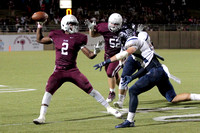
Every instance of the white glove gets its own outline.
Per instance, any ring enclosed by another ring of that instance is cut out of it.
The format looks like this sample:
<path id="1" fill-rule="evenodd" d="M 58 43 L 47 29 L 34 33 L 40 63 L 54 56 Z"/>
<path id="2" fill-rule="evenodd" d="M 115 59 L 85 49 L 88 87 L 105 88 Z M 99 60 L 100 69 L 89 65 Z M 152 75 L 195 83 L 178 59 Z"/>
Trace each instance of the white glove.
<path id="1" fill-rule="evenodd" d="M 89 29 L 93 31 L 94 30 L 94 26 L 96 26 L 96 22 L 94 21 L 91 23 L 87 18 L 85 21 L 85 25 L 87 25 Z"/>
<path id="2" fill-rule="evenodd" d="M 97 55 L 102 49 L 104 45 L 104 41 L 102 40 L 100 41 L 96 44 L 94 46 L 94 54 Z"/>
<path id="3" fill-rule="evenodd" d="M 37 22 L 37 28 L 42 28 L 43 26 L 47 21 L 47 19 L 43 22 Z"/>
<path id="4" fill-rule="evenodd" d="M 142 24 L 138 24 L 137 28 L 137 32 L 140 32 L 144 30 L 145 26 Z"/>

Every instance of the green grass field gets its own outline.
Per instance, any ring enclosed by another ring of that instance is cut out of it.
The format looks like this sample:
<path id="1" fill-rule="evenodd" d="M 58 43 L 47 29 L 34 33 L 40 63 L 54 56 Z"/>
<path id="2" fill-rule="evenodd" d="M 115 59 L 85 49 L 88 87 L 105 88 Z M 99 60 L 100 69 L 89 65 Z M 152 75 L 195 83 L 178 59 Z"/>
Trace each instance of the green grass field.
<path id="1" fill-rule="evenodd" d="M 74 85 L 70 83 L 65 83 L 54 95 L 50 104 L 46 118 L 47 124 L 41 125 L 36 125 L 32 123 L 32 120 L 38 117 L 42 98 L 45 90 L 45 85 L 48 78 L 53 71 L 55 58 L 54 51 L 42 51 L 34 52 L 0 52 L 0 133 L 8 132 L 12 133 L 19 132 L 29 133 L 33 132 L 84 133 L 108 133 L 117 132 L 154 133 L 196 133 L 200 131 L 200 116 L 192 117 L 181 117 L 180 120 L 186 120 L 191 119 L 194 121 L 186 122 L 176 122 L 156 121 L 152 118 L 163 116 L 200 114 L 200 101 L 183 102 L 176 104 L 172 104 L 168 102 L 161 96 L 156 88 L 140 95 L 139 100 L 138 112 L 135 117 L 136 123 L 134 128 L 116 129 L 113 127 L 124 120 L 114 118 L 114 116 L 104 113 L 105 108 L 98 103 L 90 96 L 86 94 Z M 171 73 L 181 79 L 182 83 L 178 84 L 172 80 L 172 84 L 173 84 L 177 93 L 191 92 L 194 93 L 200 93 L 200 50 L 156 50 L 159 54 L 165 57 L 165 61 L 163 63 L 167 65 Z M 108 90 L 107 79 L 104 71 L 100 72 L 94 70 L 93 66 L 103 60 L 103 53 L 102 51 L 96 59 L 92 60 L 89 59 L 80 52 L 77 61 L 80 69 L 88 78 L 95 89 L 96 89 L 106 98 L 108 94 Z M 36 89 L 35 91 L 13 92 L 11 91 L 23 90 L 27 89 Z M 125 102 L 124 108 L 128 108 L 128 95 Z M 177 120 L 176 118 L 167 120 Z"/>

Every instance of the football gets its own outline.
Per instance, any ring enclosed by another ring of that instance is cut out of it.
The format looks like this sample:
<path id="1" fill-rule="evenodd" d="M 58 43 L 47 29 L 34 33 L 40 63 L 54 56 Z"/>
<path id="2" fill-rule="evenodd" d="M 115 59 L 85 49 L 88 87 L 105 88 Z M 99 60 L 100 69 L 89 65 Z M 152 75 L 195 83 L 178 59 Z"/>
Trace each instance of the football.
<path id="1" fill-rule="evenodd" d="M 42 11 L 37 11 L 39 12 L 35 12 L 32 16 L 32 20 L 40 22 L 44 22 L 47 18 L 48 20 L 48 14 Z"/>

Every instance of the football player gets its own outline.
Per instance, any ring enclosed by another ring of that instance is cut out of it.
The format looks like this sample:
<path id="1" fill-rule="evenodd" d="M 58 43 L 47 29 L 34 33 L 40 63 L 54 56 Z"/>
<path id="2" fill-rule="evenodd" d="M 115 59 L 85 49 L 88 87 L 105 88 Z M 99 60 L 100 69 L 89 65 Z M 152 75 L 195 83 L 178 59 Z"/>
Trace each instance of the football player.
<path id="1" fill-rule="evenodd" d="M 80 49 L 87 57 L 91 59 L 95 58 L 98 52 L 98 47 L 95 47 L 95 51 L 93 52 L 86 48 L 85 46 L 87 43 L 87 36 L 78 32 L 79 27 L 79 23 L 77 19 L 74 15 L 67 15 L 62 18 L 61 23 L 61 30 L 54 30 L 49 33 L 49 36 L 43 36 L 42 31 L 42 24 L 38 22 L 37 33 L 36 31 L 37 38 L 37 42 L 44 44 L 49 44 L 53 43 L 55 47 L 55 56 L 56 54 L 55 63 L 55 68 L 53 73 L 49 78 L 46 85 L 46 90 L 43 97 L 40 112 L 40 114 L 38 118 L 32 121 L 36 124 L 41 124 L 45 123 L 45 116 L 52 97 L 55 92 L 59 89 L 62 84 L 66 82 L 71 82 L 81 89 L 86 93 L 95 98 L 97 102 L 101 103 L 107 110 L 107 112 L 115 116 L 116 117 L 121 117 L 122 114 L 118 111 L 110 106 L 109 104 L 98 91 L 93 88 L 91 84 L 85 76 L 81 73 L 77 67 L 77 62 L 76 64 L 77 56 Z"/>
<path id="2" fill-rule="evenodd" d="M 121 65 L 123 66 L 123 70 L 121 76 L 119 87 L 119 97 L 118 101 L 117 101 L 113 103 L 115 107 L 119 108 L 123 108 L 123 104 L 125 99 L 128 88 L 128 86 L 124 85 L 124 86 L 121 84 L 125 76 L 130 76 L 134 73 L 141 68 L 141 66 L 139 62 L 132 58 L 132 56 L 128 56 L 127 59 L 120 60 Z M 119 40 L 122 45 L 121 52 L 125 50 L 125 48 L 123 47 L 127 39 L 128 38 L 133 36 L 136 35 L 135 26 L 136 25 L 130 24 L 123 24 L 121 31 L 120 30 L 118 37 L 119 35 Z"/>
<path id="3" fill-rule="evenodd" d="M 121 52 L 117 54 L 103 62 L 94 66 L 97 69 L 101 68 L 107 64 L 120 60 L 127 57 L 131 55 L 131 56 L 134 55 L 135 60 L 139 61 L 142 67 L 134 74 L 130 76 L 125 76 L 122 82 L 122 85 L 126 85 L 128 84 L 133 80 L 139 77 L 140 77 L 129 89 L 129 110 L 127 118 L 124 122 L 114 127 L 117 128 L 133 127 L 135 126 L 134 119 L 136 111 L 138 104 L 138 95 L 147 91 L 151 89 L 156 85 L 159 91 L 167 100 L 168 101 L 174 103 L 185 101 L 194 100 L 200 100 L 200 94 L 192 94 L 188 93 L 176 94 L 174 89 L 169 79 L 168 75 L 165 71 L 162 65 L 158 59 L 159 58 L 161 58 L 155 54 L 155 50 L 147 43 L 147 41 L 137 38 L 139 37 L 134 36 L 128 38 L 125 44 L 126 51 Z"/>
<path id="4" fill-rule="evenodd" d="M 89 31 L 89 35 L 92 37 L 97 37 L 102 35 L 103 36 L 105 41 L 105 45 L 104 50 L 105 48 L 104 60 L 106 60 L 113 56 L 114 55 L 120 52 L 121 48 L 121 45 L 118 38 L 118 35 L 122 25 L 122 20 L 123 22 L 122 16 L 118 13 L 114 13 L 110 15 L 107 22 L 100 23 L 96 25 L 96 23 L 95 22 L 91 23 L 87 20 L 86 21 L 87 26 L 88 24 Z M 120 80 L 119 75 L 118 73 L 121 68 L 120 64 L 119 66 L 119 61 L 118 61 L 106 65 L 105 68 L 106 73 L 108 78 L 109 94 L 107 99 L 106 100 L 107 102 L 111 102 L 114 100 L 115 96 L 115 86 L 118 85 L 119 85 Z"/>

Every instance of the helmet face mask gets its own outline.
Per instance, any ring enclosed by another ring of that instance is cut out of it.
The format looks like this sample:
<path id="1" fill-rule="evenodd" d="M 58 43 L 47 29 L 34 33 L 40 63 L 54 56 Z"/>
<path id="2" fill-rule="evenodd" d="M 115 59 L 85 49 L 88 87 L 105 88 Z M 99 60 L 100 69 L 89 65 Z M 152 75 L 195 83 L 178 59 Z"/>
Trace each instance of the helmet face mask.
<path id="1" fill-rule="evenodd" d="M 70 33 L 70 34 L 77 33 L 79 29 L 79 23 L 77 19 L 74 15 L 67 15 L 63 17 L 61 21 L 61 29 Z"/>
<path id="2" fill-rule="evenodd" d="M 135 34 L 133 29 L 125 29 L 121 31 L 120 31 L 118 36 L 119 38 L 120 43 L 123 45 L 124 45 L 128 38 L 134 36 Z"/>
<path id="3" fill-rule="evenodd" d="M 122 16 L 121 15 L 117 13 L 112 13 L 114 14 L 111 14 L 108 20 L 108 29 L 112 32 L 116 32 L 120 30 L 122 25 Z"/>

